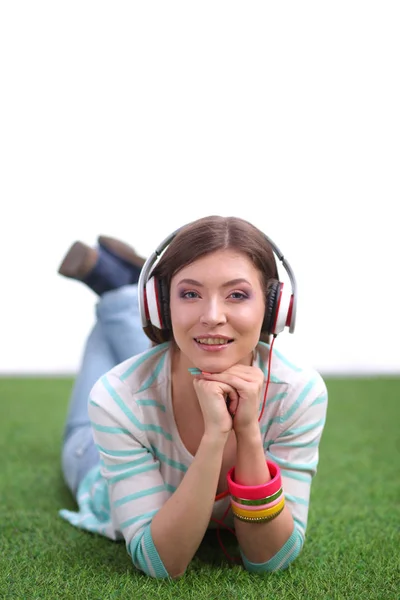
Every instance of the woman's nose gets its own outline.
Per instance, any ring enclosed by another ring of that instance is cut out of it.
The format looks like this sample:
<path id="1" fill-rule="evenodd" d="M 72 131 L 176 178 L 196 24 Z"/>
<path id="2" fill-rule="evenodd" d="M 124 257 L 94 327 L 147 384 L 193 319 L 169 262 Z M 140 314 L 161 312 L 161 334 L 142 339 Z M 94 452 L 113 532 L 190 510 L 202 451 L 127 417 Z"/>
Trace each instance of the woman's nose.
<path id="1" fill-rule="evenodd" d="M 204 306 L 202 314 L 200 319 L 201 323 L 206 325 L 213 326 L 226 322 L 226 316 L 225 311 L 222 304 L 216 300 L 212 300 L 214 301 L 207 302 Z"/>

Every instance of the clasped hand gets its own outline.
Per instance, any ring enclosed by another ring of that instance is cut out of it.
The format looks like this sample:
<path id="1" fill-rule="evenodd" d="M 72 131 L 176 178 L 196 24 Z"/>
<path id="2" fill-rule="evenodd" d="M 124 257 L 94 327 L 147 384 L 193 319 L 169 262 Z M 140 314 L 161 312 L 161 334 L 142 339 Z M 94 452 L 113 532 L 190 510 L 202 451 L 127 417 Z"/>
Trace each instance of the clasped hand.
<path id="1" fill-rule="evenodd" d="M 194 386 L 203 415 L 206 431 L 217 431 L 221 433 L 228 433 L 232 428 L 237 433 L 244 431 L 258 421 L 262 389 L 264 381 L 264 373 L 257 367 L 238 364 L 220 373 L 203 373 L 194 378 Z"/>

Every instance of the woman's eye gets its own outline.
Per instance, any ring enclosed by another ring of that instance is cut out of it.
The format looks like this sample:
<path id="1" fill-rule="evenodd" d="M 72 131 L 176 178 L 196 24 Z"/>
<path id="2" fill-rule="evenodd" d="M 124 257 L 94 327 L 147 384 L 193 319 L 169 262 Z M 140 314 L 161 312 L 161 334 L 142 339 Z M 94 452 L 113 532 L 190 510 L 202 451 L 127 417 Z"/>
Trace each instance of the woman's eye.
<path id="1" fill-rule="evenodd" d="M 183 298 L 186 298 L 191 299 L 199 297 L 197 292 L 193 291 L 185 291 L 187 292 L 182 292 L 180 296 Z"/>
<path id="2" fill-rule="evenodd" d="M 230 297 L 236 300 L 237 299 L 239 300 L 248 298 L 247 294 L 246 294 L 242 292 L 232 292 L 230 295 Z"/>

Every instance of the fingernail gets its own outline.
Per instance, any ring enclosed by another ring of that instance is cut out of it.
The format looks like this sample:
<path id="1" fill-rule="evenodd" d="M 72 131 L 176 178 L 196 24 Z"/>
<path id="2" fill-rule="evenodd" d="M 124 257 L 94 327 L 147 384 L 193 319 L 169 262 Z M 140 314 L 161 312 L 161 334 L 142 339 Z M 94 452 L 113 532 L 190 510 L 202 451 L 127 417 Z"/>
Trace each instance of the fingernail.
<path id="1" fill-rule="evenodd" d="M 188 371 L 193 375 L 200 375 L 202 373 L 199 369 L 195 368 L 189 368 Z"/>

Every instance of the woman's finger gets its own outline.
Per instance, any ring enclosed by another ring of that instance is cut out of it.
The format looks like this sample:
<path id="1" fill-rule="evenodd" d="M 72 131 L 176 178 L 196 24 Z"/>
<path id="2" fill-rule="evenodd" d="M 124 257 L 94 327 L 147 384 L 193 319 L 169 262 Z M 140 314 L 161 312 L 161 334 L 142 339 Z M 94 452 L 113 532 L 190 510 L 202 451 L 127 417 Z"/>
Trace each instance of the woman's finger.
<path id="1" fill-rule="evenodd" d="M 240 377 L 239 377 L 227 372 L 224 372 L 219 374 L 213 374 L 203 373 L 204 379 L 208 381 L 216 381 L 216 382 L 230 385 L 233 388 L 239 391 L 244 392 L 251 392 L 255 386 L 259 387 L 259 382 L 254 380 L 248 381 L 244 380 Z"/>

